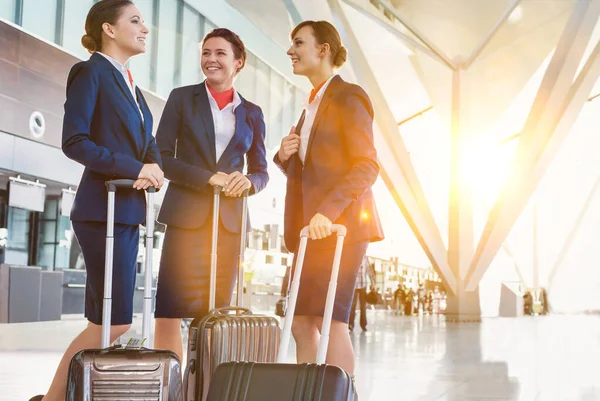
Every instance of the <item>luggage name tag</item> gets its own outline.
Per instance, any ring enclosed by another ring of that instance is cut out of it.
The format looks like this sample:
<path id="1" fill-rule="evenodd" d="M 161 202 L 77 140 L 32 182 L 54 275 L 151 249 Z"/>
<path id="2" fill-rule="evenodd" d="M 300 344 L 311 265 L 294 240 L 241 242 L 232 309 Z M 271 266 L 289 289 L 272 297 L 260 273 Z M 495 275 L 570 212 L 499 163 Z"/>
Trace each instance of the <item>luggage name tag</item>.
<path id="1" fill-rule="evenodd" d="M 143 348 L 146 341 L 146 338 L 139 338 L 131 337 L 123 347 L 126 349 L 134 349 Z"/>

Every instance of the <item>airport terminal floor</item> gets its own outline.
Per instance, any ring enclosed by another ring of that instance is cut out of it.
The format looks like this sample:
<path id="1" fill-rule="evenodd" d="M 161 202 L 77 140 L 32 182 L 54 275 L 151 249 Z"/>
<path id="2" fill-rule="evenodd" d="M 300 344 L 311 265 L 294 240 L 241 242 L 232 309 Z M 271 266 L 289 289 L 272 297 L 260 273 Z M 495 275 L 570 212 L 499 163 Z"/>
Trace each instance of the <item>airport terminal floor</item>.
<path id="1" fill-rule="evenodd" d="M 449 323 L 441 316 L 396 316 L 392 311 L 368 310 L 368 332 L 362 332 L 357 326 L 352 334 L 356 353 L 357 367 L 356 372 L 359 400 L 364 401 L 478 401 L 501 400 L 538 401 L 585 401 L 600 400 L 600 383 L 597 372 L 597 365 L 600 360 L 600 317 L 591 315 L 568 315 L 530 316 L 518 318 L 484 318 L 481 323 Z M 11 324 L 0 325 L 0 401 L 23 401 L 35 394 L 43 393 L 49 384 L 61 354 L 71 340 L 87 322 L 77 316 L 55 322 Z M 141 316 L 136 316 L 133 330 L 141 331 Z M 293 360 L 294 352 L 290 349 L 289 360 Z"/>

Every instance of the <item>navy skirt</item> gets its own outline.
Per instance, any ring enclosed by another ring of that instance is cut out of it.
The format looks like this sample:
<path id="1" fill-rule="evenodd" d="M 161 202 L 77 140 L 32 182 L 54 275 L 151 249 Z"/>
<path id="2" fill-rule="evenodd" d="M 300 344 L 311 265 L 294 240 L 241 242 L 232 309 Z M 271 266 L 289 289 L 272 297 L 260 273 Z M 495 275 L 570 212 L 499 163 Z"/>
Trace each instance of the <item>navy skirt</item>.
<path id="1" fill-rule="evenodd" d="M 115 224 L 114 233 L 114 247 L 111 325 L 123 325 L 132 324 L 133 306 L 136 272 L 136 263 L 139 246 L 139 226 L 133 226 L 121 224 Z M 102 324 L 104 289 L 106 230 L 106 222 L 90 222 L 72 221 L 73 230 L 81 248 L 86 268 L 85 316 L 90 322 L 98 325 Z"/>
<path id="2" fill-rule="evenodd" d="M 323 317 L 329 283 L 331 275 L 335 249 L 319 249 L 314 247 L 314 242 L 309 240 L 304 260 L 300 282 L 299 292 L 294 316 L 308 316 Z M 368 241 L 344 245 L 340 266 L 333 315 L 333 320 L 348 324 L 358 270 L 368 247 Z M 294 268 L 296 263 L 296 258 L 294 258 Z"/>
<path id="3" fill-rule="evenodd" d="M 167 226 L 161 258 L 157 287 L 155 318 L 199 318 L 208 314 L 211 252 L 212 222 L 208 221 L 200 229 L 185 229 L 172 226 Z M 216 307 L 230 306 L 231 299 L 237 276 L 237 268 L 241 234 L 228 232 L 220 222 L 217 255 L 217 274 Z"/>

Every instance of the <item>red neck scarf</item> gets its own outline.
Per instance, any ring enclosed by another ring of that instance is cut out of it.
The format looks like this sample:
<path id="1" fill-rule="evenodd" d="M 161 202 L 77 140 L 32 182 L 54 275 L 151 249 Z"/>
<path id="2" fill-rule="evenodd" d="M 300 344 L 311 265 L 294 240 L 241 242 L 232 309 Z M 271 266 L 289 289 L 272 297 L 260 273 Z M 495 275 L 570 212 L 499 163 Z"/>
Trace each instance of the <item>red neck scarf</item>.
<path id="1" fill-rule="evenodd" d="M 312 102 L 321 88 L 322 88 L 327 81 L 324 81 L 324 82 L 317 86 L 316 88 L 312 89 L 309 98 L 309 103 L 313 103 Z"/>
<path id="2" fill-rule="evenodd" d="M 230 103 L 233 102 L 234 96 L 234 88 L 232 88 L 226 91 L 220 93 L 216 93 L 207 83 L 207 86 L 211 94 L 215 100 L 220 110 L 221 110 L 225 107 Z"/>

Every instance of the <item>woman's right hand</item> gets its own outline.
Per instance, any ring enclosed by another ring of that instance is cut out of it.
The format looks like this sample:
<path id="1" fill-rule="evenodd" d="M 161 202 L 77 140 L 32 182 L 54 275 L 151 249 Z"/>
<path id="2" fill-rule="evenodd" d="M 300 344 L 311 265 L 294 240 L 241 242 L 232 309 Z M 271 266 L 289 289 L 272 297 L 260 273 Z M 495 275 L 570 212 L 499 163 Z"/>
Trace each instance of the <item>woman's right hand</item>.
<path id="1" fill-rule="evenodd" d="M 281 146 L 278 153 L 278 157 L 281 162 L 285 162 L 294 154 L 299 151 L 300 141 L 300 136 L 296 134 L 296 127 L 292 126 L 288 135 L 282 139 Z"/>
<path id="2" fill-rule="evenodd" d="M 141 184 L 142 180 L 146 179 L 157 189 L 161 188 L 164 182 L 164 174 L 157 163 L 153 163 L 151 164 L 144 164 L 138 176 L 138 180 L 135 182 Z M 136 186 L 134 183 L 134 187 Z"/>
<path id="3" fill-rule="evenodd" d="M 226 181 L 229 176 L 228 174 L 222 172 L 218 172 L 215 174 L 210 178 L 208 183 L 214 187 L 215 186 L 219 186 L 224 189 L 227 185 Z"/>

